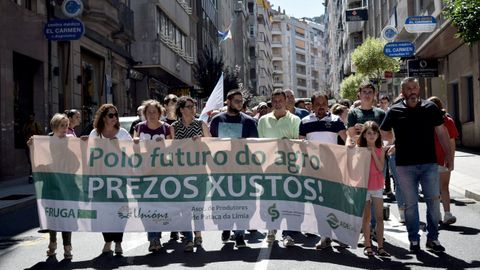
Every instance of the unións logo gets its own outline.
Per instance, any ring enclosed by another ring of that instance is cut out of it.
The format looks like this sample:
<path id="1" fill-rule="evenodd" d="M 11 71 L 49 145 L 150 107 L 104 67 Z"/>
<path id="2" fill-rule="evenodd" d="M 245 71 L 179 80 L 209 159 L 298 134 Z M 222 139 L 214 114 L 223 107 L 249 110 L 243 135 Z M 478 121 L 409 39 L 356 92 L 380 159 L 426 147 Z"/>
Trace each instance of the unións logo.
<path id="1" fill-rule="evenodd" d="M 131 217 L 132 216 L 132 212 L 128 206 L 121 206 L 123 207 L 119 208 L 117 213 L 120 219 L 127 219 Z"/>

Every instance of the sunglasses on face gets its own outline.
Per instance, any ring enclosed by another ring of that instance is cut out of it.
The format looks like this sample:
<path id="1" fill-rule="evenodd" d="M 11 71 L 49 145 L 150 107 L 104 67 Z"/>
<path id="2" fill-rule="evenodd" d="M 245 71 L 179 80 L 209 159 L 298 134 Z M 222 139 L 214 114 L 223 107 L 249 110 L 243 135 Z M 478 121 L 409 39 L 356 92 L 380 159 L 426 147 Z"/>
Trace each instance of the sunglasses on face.
<path id="1" fill-rule="evenodd" d="M 107 114 L 108 118 L 115 118 L 113 117 L 118 118 L 118 113 L 109 113 Z"/>

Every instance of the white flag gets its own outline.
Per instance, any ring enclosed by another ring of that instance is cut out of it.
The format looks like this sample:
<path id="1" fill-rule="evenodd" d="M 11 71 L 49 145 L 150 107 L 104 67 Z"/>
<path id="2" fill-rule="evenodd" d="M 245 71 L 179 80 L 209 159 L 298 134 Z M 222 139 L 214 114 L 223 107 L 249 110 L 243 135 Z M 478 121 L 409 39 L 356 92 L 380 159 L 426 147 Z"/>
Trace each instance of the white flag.
<path id="1" fill-rule="evenodd" d="M 207 102 L 201 113 L 200 118 L 201 121 L 207 122 L 208 118 L 208 112 L 223 107 L 224 100 L 223 93 L 224 93 L 223 72 L 222 73 L 215 87 L 207 101 Z"/>

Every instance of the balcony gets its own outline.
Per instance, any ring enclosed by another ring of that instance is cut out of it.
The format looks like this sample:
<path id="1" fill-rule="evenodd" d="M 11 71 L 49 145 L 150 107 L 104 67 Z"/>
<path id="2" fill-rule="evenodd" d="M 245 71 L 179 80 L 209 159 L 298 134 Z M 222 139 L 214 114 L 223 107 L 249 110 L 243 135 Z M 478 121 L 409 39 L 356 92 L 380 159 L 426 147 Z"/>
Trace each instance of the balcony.
<path id="1" fill-rule="evenodd" d="M 281 61 L 283 60 L 283 56 L 280 54 L 273 54 L 272 61 Z"/>
<path id="2" fill-rule="evenodd" d="M 134 12 L 126 5 L 118 0 L 103 1 L 89 0 L 84 0 L 84 21 L 100 24 L 112 32 L 112 37 L 117 39 L 128 40 L 133 40 L 134 36 Z"/>
<path id="3" fill-rule="evenodd" d="M 364 27 L 364 21 L 356 21 L 354 22 L 349 22 L 345 23 L 347 24 L 346 28 L 347 30 L 346 32 L 348 35 L 354 33 L 358 32 L 362 32 Z"/>
<path id="4" fill-rule="evenodd" d="M 274 88 L 283 88 L 283 81 L 274 81 L 273 84 Z"/>
<path id="5" fill-rule="evenodd" d="M 282 41 L 280 40 L 273 40 L 272 43 L 272 48 L 281 48 L 282 46 Z"/>
<path id="6" fill-rule="evenodd" d="M 272 27 L 271 33 L 273 34 L 271 35 L 278 34 L 276 35 L 281 35 L 282 33 L 282 31 L 280 27 Z"/>

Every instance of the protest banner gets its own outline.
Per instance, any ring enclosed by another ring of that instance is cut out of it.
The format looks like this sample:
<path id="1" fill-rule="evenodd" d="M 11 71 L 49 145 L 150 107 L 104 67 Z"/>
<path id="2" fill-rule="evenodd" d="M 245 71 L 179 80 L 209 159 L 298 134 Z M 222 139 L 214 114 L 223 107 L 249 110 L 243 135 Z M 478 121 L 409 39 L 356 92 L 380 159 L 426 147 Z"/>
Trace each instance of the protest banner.
<path id="1" fill-rule="evenodd" d="M 60 138 L 45 136 L 34 136 L 31 149 L 32 165 L 41 228 L 62 231 L 121 232 L 250 229 L 285 229 L 315 233 L 335 238 L 355 247 L 361 228 L 362 215 L 365 202 L 371 153 L 367 149 L 324 144 L 309 141 L 265 139 L 228 139 L 210 138 L 138 142 L 100 139 L 81 140 L 76 138 Z"/>

